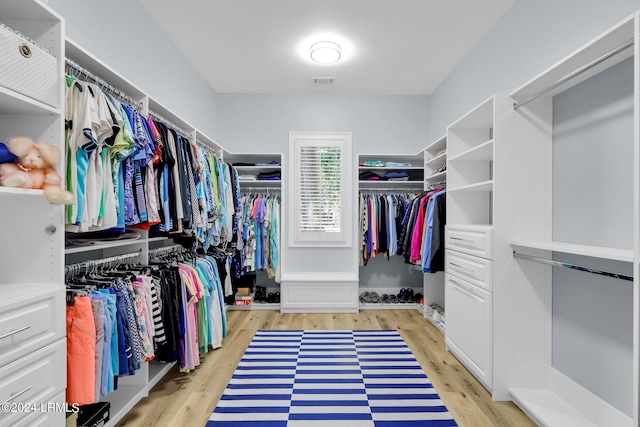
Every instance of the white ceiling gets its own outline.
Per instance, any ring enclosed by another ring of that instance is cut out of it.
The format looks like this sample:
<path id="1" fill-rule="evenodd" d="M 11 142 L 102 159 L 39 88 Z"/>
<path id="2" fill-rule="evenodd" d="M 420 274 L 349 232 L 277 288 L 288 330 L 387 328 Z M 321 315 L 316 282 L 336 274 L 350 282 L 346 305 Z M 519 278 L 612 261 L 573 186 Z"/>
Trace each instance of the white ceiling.
<path id="1" fill-rule="evenodd" d="M 405 94 L 430 94 L 501 17 L 516 0 L 228 0 L 138 0 L 217 93 L 338 93 Z M 334 65 L 320 65 L 311 62 L 308 56 L 310 44 L 329 36 L 342 45 L 344 59 Z M 335 77 L 334 85 L 312 85 L 312 77 Z"/>

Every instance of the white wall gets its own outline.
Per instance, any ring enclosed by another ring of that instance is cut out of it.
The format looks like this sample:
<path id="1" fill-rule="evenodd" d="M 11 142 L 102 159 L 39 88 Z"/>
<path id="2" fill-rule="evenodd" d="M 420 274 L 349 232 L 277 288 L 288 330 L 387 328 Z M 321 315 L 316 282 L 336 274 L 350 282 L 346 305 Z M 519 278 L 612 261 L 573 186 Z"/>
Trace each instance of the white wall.
<path id="1" fill-rule="evenodd" d="M 230 152 L 262 152 L 266 150 L 287 153 L 289 131 L 349 131 L 353 133 L 354 153 L 365 152 L 401 152 L 414 153 L 427 146 L 428 120 L 427 112 L 428 96 L 383 95 L 307 94 L 233 94 L 219 93 L 218 97 L 219 107 L 219 139 Z"/>
<path id="2" fill-rule="evenodd" d="M 494 93 L 509 93 L 552 65 L 562 59 L 640 8 L 640 0 L 517 0 L 504 16 L 436 90 L 430 97 L 429 126 L 431 140 L 443 135 L 447 126 Z"/>
<path id="3" fill-rule="evenodd" d="M 217 109 L 216 94 L 205 81 L 188 62 L 137 1 L 125 0 L 50 0 L 48 5 L 65 18 L 67 36 L 96 57 L 100 59 L 167 108 L 208 136 L 217 140 Z"/>

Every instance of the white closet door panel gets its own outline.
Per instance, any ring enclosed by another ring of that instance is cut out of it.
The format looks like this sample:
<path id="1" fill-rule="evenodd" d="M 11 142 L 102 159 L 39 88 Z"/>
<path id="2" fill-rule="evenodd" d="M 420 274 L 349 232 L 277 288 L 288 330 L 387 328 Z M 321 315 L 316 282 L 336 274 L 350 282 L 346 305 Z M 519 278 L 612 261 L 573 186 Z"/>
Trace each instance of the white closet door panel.
<path id="1" fill-rule="evenodd" d="M 447 347 L 489 390 L 492 386 L 492 297 L 491 293 L 472 285 L 464 280 L 445 274 L 446 332 L 445 338 Z"/>

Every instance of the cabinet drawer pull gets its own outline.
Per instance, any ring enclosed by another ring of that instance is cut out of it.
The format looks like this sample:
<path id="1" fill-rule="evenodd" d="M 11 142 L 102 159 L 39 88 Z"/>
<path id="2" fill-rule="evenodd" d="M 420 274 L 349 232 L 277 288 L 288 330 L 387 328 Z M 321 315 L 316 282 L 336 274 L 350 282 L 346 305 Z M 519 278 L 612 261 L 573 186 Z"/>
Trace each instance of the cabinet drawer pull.
<path id="1" fill-rule="evenodd" d="M 13 335 L 31 328 L 31 326 L 26 326 L 19 329 L 12 331 L 0 336 L 0 339 L 6 338 Z"/>
<path id="2" fill-rule="evenodd" d="M 452 236 L 452 237 L 449 238 L 452 240 L 462 241 L 465 242 L 474 243 L 475 241 L 471 239 L 466 239 Z"/>
<path id="3" fill-rule="evenodd" d="M 467 268 L 452 262 L 450 262 L 450 265 L 455 267 L 459 269 L 460 270 L 465 271 L 470 273 L 474 273 L 475 271 L 471 269 Z"/>
<path id="4" fill-rule="evenodd" d="M 31 386 L 30 386 L 25 389 L 13 395 L 7 399 L 3 402 L 1 403 L 6 403 L 11 401 L 12 400 L 25 393 L 31 389 Z"/>
<path id="5" fill-rule="evenodd" d="M 449 281 L 453 284 L 454 284 L 460 288 L 472 294 L 474 294 L 473 289 L 468 289 L 470 288 L 458 282 L 453 279 L 449 278 Z"/>

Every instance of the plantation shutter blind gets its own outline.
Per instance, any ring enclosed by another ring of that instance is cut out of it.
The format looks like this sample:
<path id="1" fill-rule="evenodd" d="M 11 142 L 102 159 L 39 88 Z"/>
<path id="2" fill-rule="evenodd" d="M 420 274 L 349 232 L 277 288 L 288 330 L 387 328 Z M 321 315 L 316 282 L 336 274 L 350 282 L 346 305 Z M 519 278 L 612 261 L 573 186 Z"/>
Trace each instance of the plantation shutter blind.
<path id="1" fill-rule="evenodd" d="M 290 244 L 297 246 L 346 246 L 349 242 L 350 228 L 346 216 L 348 209 L 348 192 L 351 187 L 350 182 L 351 159 L 350 150 L 350 134 L 332 134 L 294 134 L 290 139 L 290 147 L 293 159 L 291 174 L 292 209 L 293 229 L 290 235 Z"/>

